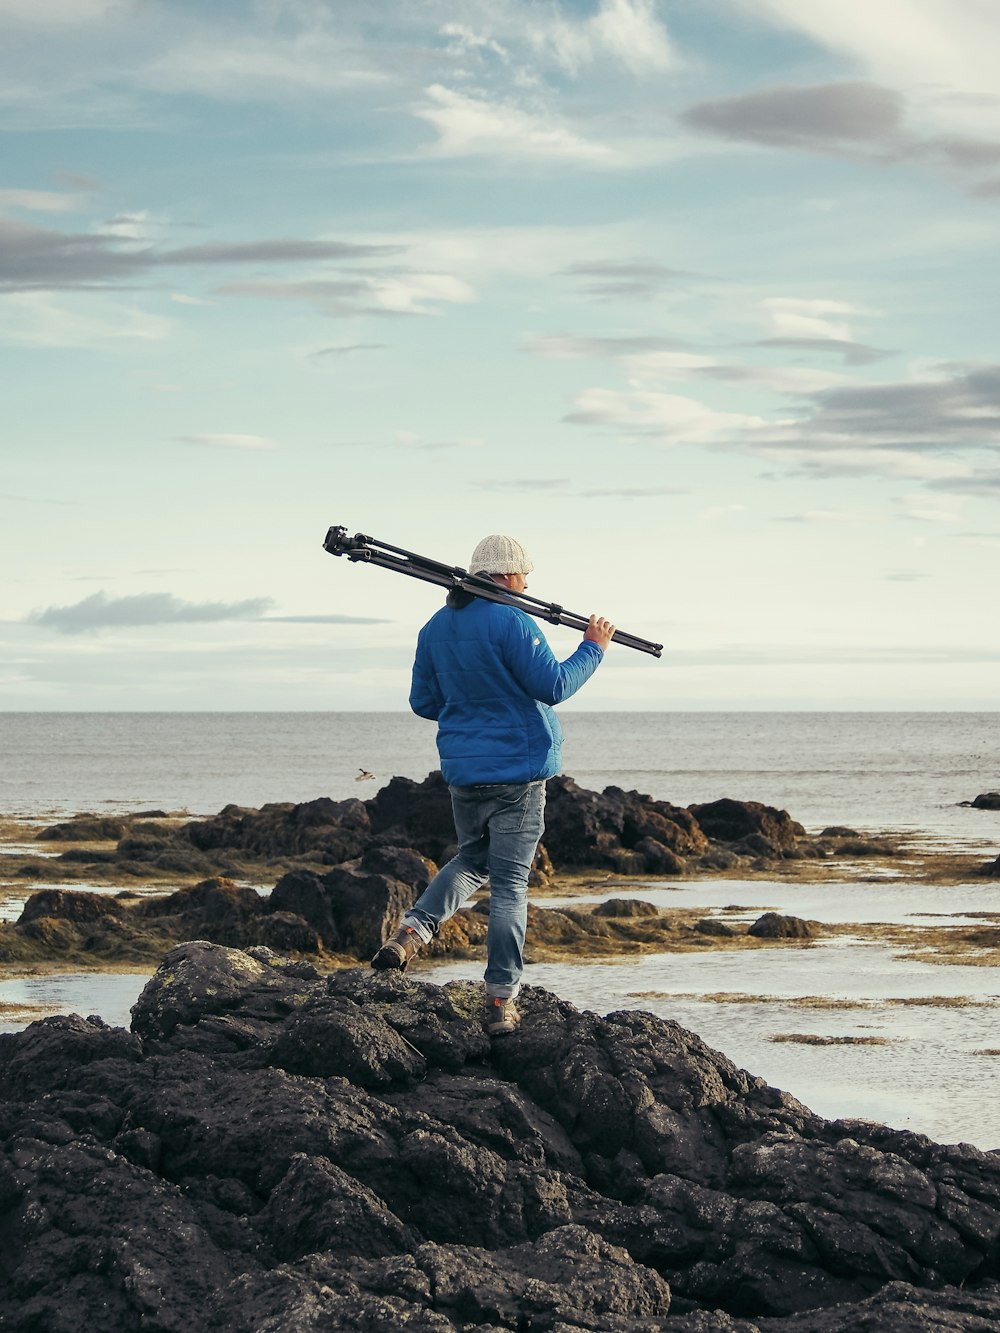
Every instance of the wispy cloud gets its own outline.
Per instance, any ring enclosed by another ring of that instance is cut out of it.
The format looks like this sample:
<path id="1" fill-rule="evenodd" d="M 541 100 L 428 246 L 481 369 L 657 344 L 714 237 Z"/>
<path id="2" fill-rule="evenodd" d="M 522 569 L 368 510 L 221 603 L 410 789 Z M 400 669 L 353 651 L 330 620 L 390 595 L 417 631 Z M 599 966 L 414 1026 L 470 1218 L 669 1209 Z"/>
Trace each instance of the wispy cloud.
<path id="1" fill-rule="evenodd" d="M 387 258 L 400 254 L 404 247 L 392 244 L 359 244 L 348 242 L 282 238 L 233 243 L 220 242 L 170 249 L 139 246 L 114 230 L 90 233 L 63 232 L 9 219 L 0 219 L 0 290 L 64 289 L 97 288 L 128 283 L 164 268 L 189 266 L 194 267 L 271 263 L 296 264 L 329 261 L 338 263 Z"/>
<path id="2" fill-rule="evenodd" d="M 165 339 L 170 329 L 169 320 L 102 295 L 93 296 L 85 309 L 69 304 L 70 299 L 45 291 L 14 291 L 0 301 L 0 343 L 42 348 L 109 348 L 154 342 Z"/>
<path id="3" fill-rule="evenodd" d="M 722 412 L 689 397 L 652 391 L 622 391 L 595 388 L 585 390 L 576 397 L 571 410 L 563 419 L 568 423 L 598 427 L 606 431 L 655 439 L 663 444 L 712 444 L 741 437 L 747 431 L 757 431 L 766 424 L 763 418 L 741 413 Z"/>
<path id="4" fill-rule="evenodd" d="M 194 433 L 174 436 L 178 442 L 189 444 L 222 448 L 257 451 L 274 449 L 278 444 L 271 438 L 251 434 L 233 433 Z"/>
<path id="5" fill-rule="evenodd" d="M 413 114 L 434 127 L 438 137 L 425 151 L 434 156 L 447 157 L 495 156 L 512 158 L 523 164 L 528 161 L 553 162 L 591 166 L 612 163 L 615 155 L 606 146 L 578 135 L 554 115 L 529 111 L 508 101 L 491 100 L 434 84 L 426 88 L 424 100 L 413 108 Z"/>
<path id="6" fill-rule="evenodd" d="M 697 103 L 683 112 L 681 118 L 687 125 L 730 139 L 777 147 L 811 148 L 833 151 L 882 149 L 897 134 L 902 123 L 904 100 L 900 94 L 875 84 L 857 81 L 806 87 L 773 87 L 742 95 Z"/>
<path id="7" fill-rule="evenodd" d="M 663 266 L 653 259 L 639 257 L 628 259 L 575 263 L 562 270 L 560 274 L 576 279 L 585 296 L 600 301 L 618 300 L 651 299 L 659 295 L 665 287 L 677 285 L 678 281 L 689 279 L 697 275 Z"/>
<path id="8" fill-rule="evenodd" d="M 253 598 L 231 603 L 218 602 L 196 603 L 188 602 L 166 593 L 146 593 L 111 599 L 102 590 L 75 604 L 64 606 L 51 606 L 28 617 L 28 622 L 66 634 L 79 634 L 107 629 L 159 625 L 260 619 L 273 603 L 269 598 Z"/>
<path id="9" fill-rule="evenodd" d="M 349 276 L 292 281 L 249 280 L 221 285 L 215 290 L 221 294 L 258 299 L 307 303 L 326 316 L 341 317 L 362 314 L 386 316 L 433 315 L 442 305 L 471 303 L 477 298 L 474 289 L 461 279 L 442 273 L 410 273 L 396 270 L 380 274 L 363 273 Z"/>
<path id="10" fill-rule="evenodd" d="M 793 149 L 858 157 L 885 164 L 907 160 L 925 160 L 946 166 L 956 172 L 970 174 L 996 168 L 1000 162 L 1000 138 L 984 138 L 957 133 L 920 132 L 907 127 L 908 100 L 896 90 L 873 83 L 859 81 L 800 87 L 772 87 L 733 97 L 721 98 L 696 104 L 681 114 L 683 124 L 734 141 L 781 149 Z M 992 182 L 972 183 L 973 193 L 989 192 Z"/>
<path id="11" fill-rule="evenodd" d="M 525 335 L 520 346 L 525 350 L 546 359 L 615 359 L 638 354 L 682 348 L 684 344 L 675 339 L 656 336 L 580 336 L 563 333 Z"/>
<path id="12" fill-rule="evenodd" d="M 83 201 L 79 195 L 60 192 L 29 189 L 5 188 L 0 190 L 0 209 L 13 208 L 28 211 L 54 213 L 77 212 L 83 207 Z"/>
<path id="13" fill-rule="evenodd" d="M 631 438 L 736 450 L 780 462 L 786 469 L 816 476 L 877 475 L 910 479 L 952 493 L 1000 498 L 1000 470 L 991 463 L 1000 453 L 1000 365 L 944 369 L 935 377 L 880 384 L 845 384 L 801 394 L 799 405 L 772 418 L 720 411 L 696 399 L 651 390 L 591 388 L 578 395 L 564 420 Z M 972 467 L 967 458 L 985 455 L 991 458 L 990 466 Z"/>
<path id="14" fill-rule="evenodd" d="M 839 355 L 847 365 L 857 366 L 871 364 L 894 354 L 892 350 L 873 347 L 848 339 L 833 337 L 778 336 L 758 340 L 744 345 L 751 347 L 771 348 L 812 353 Z"/>
<path id="15" fill-rule="evenodd" d="M 355 343 L 326 347 L 308 354 L 310 358 L 316 359 L 330 357 L 344 357 L 363 351 L 385 350 L 386 344 L 381 343 Z"/>

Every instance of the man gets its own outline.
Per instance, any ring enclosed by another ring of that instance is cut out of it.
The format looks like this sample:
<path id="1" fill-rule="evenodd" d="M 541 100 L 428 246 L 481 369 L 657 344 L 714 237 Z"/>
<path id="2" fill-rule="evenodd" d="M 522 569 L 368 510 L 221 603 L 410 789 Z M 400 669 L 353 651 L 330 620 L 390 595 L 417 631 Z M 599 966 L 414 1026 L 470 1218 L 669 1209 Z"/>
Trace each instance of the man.
<path id="1" fill-rule="evenodd" d="M 528 876 L 543 829 L 545 780 L 559 772 L 562 731 L 552 706 L 573 695 L 598 668 L 616 628 L 608 620 L 592 615 L 580 645 L 563 664 L 556 660 L 536 622 L 512 603 L 497 603 L 452 589 L 443 608 L 423 627 L 418 638 L 409 703 L 415 714 L 438 722 L 437 743 L 444 777 L 451 791 L 458 852 L 438 873 L 404 917 L 399 931 L 379 949 L 371 963 L 375 969 L 404 969 L 415 952 L 434 937 L 442 924 L 489 880 L 490 904 L 487 947 L 485 1027 L 490 1036 L 513 1031 L 521 1019 L 515 1003 L 522 975 Z M 524 593 L 533 565 L 524 547 L 511 536 L 491 534 L 477 544 L 469 568 L 513 593 Z"/>

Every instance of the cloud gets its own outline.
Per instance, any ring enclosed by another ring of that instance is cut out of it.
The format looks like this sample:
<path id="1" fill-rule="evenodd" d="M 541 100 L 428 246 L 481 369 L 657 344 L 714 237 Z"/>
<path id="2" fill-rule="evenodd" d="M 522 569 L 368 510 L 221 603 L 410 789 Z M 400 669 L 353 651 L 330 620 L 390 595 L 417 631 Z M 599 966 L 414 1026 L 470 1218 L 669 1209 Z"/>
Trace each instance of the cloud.
<path id="1" fill-rule="evenodd" d="M 937 133 L 912 131 L 905 122 L 908 100 L 894 89 L 867 82 L 845 82 L 805 87 L 771 87 L 751 93 L 699 103 L 681 113 L 681 121 L 691 127 L 736 142 L 747 142 L 770 148 L 793 149 L 858 157 L 881 163 L 925 159 L 937 162 L 960 173 L 973 173 L 996 167 L 1000 160 L 1000 141 L 958 133 Z M 991 191 L 992 181 L 971 185 L 974 195 Z"/>
<path id="2" fill-rule="evenodd" d="M 249 280 L 225 284 L 215 288 L 219 293 L 256 299 L 298 301 L 314 306 L 322 314 L 333 317 L 367 314 L 387 316 L 434 315 L 441 304 L 470 303 L 477 299 L 474 289 L 462 280 L 447 274 L 397 272 L 381 274 L 362 274 L 345 277 L 290 281 Z"/>
<path id="3" fill-rule="evenodd" d="M 847 339 L 833 337 L 776 336 L 754 341 L 743 346 L 795 350 L 812 353 L 816 352 L 840 355 L 847 365 L 863 365 L 870 364 L 894 354 L 891 350 L 873 347 Z"/>
<path id="4" fill-rule="evenodd" d="M 249 450 L 268 450 L 276 448 L 277 444 L 273 439 L 252 434 L 230 433 L 195 433 L 175 436 L 175 440 L 182 443 L 215 447 Z"/>
<path id="5" fill-rule="evenodd" d="M 692 398 L 649 391 L 621 391 L 594 388 L 585 390 L 575 398 L 572 410 L 562 419 L 568 423 L 593 426 L 624 434 L 652 438 L 667 444 L 707 444 L 737 438 L 746 430 L 758 430 L 766 424 L 763 418 L 744 414 L 718 411 Z"/>
<path id="6" fill-rule="evenodd" d="M 637 354 L 677 349 L 684 345 L 674 339 L 655 336 L 579 336 L 562 333 L 527 335 L 522 341 L 522 349 L 546 359 L 616 359 Z"/>
<path id="7" fill-rule="evenodd" d="M 962 124 L 985 122 L 996 126 L 1000 105 L 996 96 L 996 69 L 1000 59 L 1000 34 L 993 5 L 982 0 L 881 0 L 876 4 L 858 0 L 808 0 L 739 0 L 756 18 L 769 17 L 775 22 L 849 58 L 852 65 L 893 86 L 919 88 L 932 98 L 938 114 Z"/>
<path id="8" fill-rule="evenodd" d="M 10 188 L 0 189 L 0 209 L 15 208 L 28 211 L 59 213 L 79 211 L 83 206 L 83 202 L 78 195 L 61 192 Z"/>
<path id="9" fill-rule="evenodd" d="M 654 0 L 602 0 L 597 11 L 582 22 L 572 22 L 564 17 L 566 10 L 527 5 L 519 15 L 511 16 L 519 23 L 528 42 L 544 57 L 554 59 L 563 70 L 574 75 L 603 58 L 609 58 L 622 65 L 636 76 L 659 73 L 680 63 L 668 34 L 658 20 Z"/>
<path id="10" fill-rule="evenodd" d="M 262 618 L 262 623 L 317 624 L 390 624 L 394 621 L 379 618 L 333 614 L 316 614 L 318 615 L 267 616 Z"/>
<path id="11" fill-rule="evenodd" d="M 820 477 L 871 475 L 907 479 L 954 493 L 1000 498 L 1000 467 L 973 468 L 962 455 L 986 454 L 1000 459 L 1000 364 L 944 369 L 933 377 L 880 384 L 845 384 L 803 394 L 795 407 L 772 418 L 719 411 L 695 399 L 648 390 L 590 388 L 578 395 L 564 421 L 596 427 L 635 439 L 733 450 L 779 462 L 784 470 Z"/>
<path id="12" fill-rule="evenodd" d="M 651 353 L 625 358 L 630 378 L 637 384 L 648 380 L 697 378 L 732 383 L 756 384 L 783 394 L 809 394 L 844 382 L 844 374 L 804 367 L 780 367 L 728 364 L 707 356 L 692 353 L 671 351 Z"/>
<path id="13" fill-rule="evenodd" d="M 848 82 L 808 87 L 774 87 L 747 94 L 698 103 L 682 113 L 681 120 L 689 126 L 738 141 L 748 141 L 775 147 L 818 148 L 829 152 L 883 145 L 897 134 L 901 126 L 904 102 L 900 94 L 870 82 Z"/>
<path id="14" fill-rule="evenodd" d="M 80 27 L 103 21 L 112 9 L 125 10 L 129 0 L 0 0 L 0 19 L 30 26 L 49 27 Z"/>
<path id="15" fill-rule="evenodd" d="M 273 604 L 269 598 L 254 598 L 232 603 L 197 603 L 187 602 L 165 593 L 149 593 L 113 598 L 101 591 L 73 605 L 49 607 L 28 617 L 28 622 L 66 634 L 88 633 L 103 629 L 186 623 L 207 623 L 234 620 L 257 620 Z"/>
<path id="16" fill-rule="evenodd" d="M 637 258 L 633 259 L 583 263 L 577 263 L 561 270 L 561 275 L 578 279 L 581 288 L 588 297 L 599 300 L 636 299 L 653 299 L 666 287 L 676 285 L 678 279 L 687 279 L 696 275 L 666 267 L 650 259 Z"/>
<path id="17" fill-rule="evenodd" d="M 614 156 L 607 147 L 581 138 L 551 115 L 529 112 L 511 103 L 472 96 L 435 84 L 425 89 L 425 101 L 413 107 L 413 114 L 433 126 L 438 135 L 437 141 L 424 151 L 436 157 L 489 156 L 511 158 L 522 164 L 528 161 L 553 162 L 582 165 L 610 164 Z"/>
<path id="18" fill-rule="evenodd" d="M 762 304 L 776 335 L 799 338 L 828 339 L 841 343 L 850 341 L 850 331 L 845 317 L 853 315 L 868 315 L 871 311 L 846 302 L 820 298 L 773 297 L 765 299 Z"/>
<path id="19" fill-rule="evenodd" d="M 21 291 L 9 293 L 0 303 L 0 343 L 41 348 L 104 348 L 120 346 L 133 342 L 146 343 L 162 340 L 169 334 L 170 324 L 166 319 L 96 294 L 92 297 L 86 311 L 68 305 L 47 291 Z"/>
<path id="20" fill-rule="evenodd" d="M 282 238 L 234 243 L 221 242 L 164 250 L 133 245 L 130 237 L 111 231 L 92 233 L 67 233 L 7 219 L 0 219 L 0 290 L 73 289 L 99 287 L 131 281 L 165 267 L 281 263 L 313 263 L 324 260 L 340 262 L 384 258 L 399 254 L 404 247 Z"/>
<path id="21" fill-rule="evenodd" d="M 384 350 L 387 345 L 382 343 L 354 343 L 327 347 L 308 354 L 310 358 L 339 357 L 351 355 L 359 351 L 378 350 Z"/>

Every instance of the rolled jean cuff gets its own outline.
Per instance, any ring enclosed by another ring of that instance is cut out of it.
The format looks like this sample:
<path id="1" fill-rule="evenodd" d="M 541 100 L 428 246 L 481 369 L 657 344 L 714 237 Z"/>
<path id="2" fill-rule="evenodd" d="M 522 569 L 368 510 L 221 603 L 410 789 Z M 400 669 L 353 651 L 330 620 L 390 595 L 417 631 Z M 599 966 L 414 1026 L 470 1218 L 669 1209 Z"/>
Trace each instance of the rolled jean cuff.
<path id="1" fill-rule="evenodd" d="M 498 985 L 487 983 L 486 988 L 486 996 L 487 1000 L 498 998 L 501 999 L 516 999 L 519 993 L 521 987 L 519 982 L 512 985 Z"/>
<path id="2" fill-rule="evenodd" d="M 433 938 L 433 933 L 425 923 L 408 912 L 404 916 L 401 923 L 401 927 L 412 929 L 420 938 L 424 944 L 430 943 Z"/>

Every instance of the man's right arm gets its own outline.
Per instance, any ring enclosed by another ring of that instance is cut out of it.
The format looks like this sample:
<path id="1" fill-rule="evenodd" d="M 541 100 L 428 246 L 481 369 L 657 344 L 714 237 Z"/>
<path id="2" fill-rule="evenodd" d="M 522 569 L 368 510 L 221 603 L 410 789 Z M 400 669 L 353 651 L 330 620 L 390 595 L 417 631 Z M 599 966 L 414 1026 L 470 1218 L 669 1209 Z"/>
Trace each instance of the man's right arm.
<path id="1" fill-rule="evenodd" d="M 507 666 L 523 689 L 534 699 L 550 705 L 557 704 L 577 692 L 599 666 L 614 631 L 614 625 L 602 618 L 592 616 L 583 641 L 565 662 L 560 663 L 555 657 L 539 628 L 522 613 L 518 612 L 511 620 L 505 646 L 505 659 Z"/>

